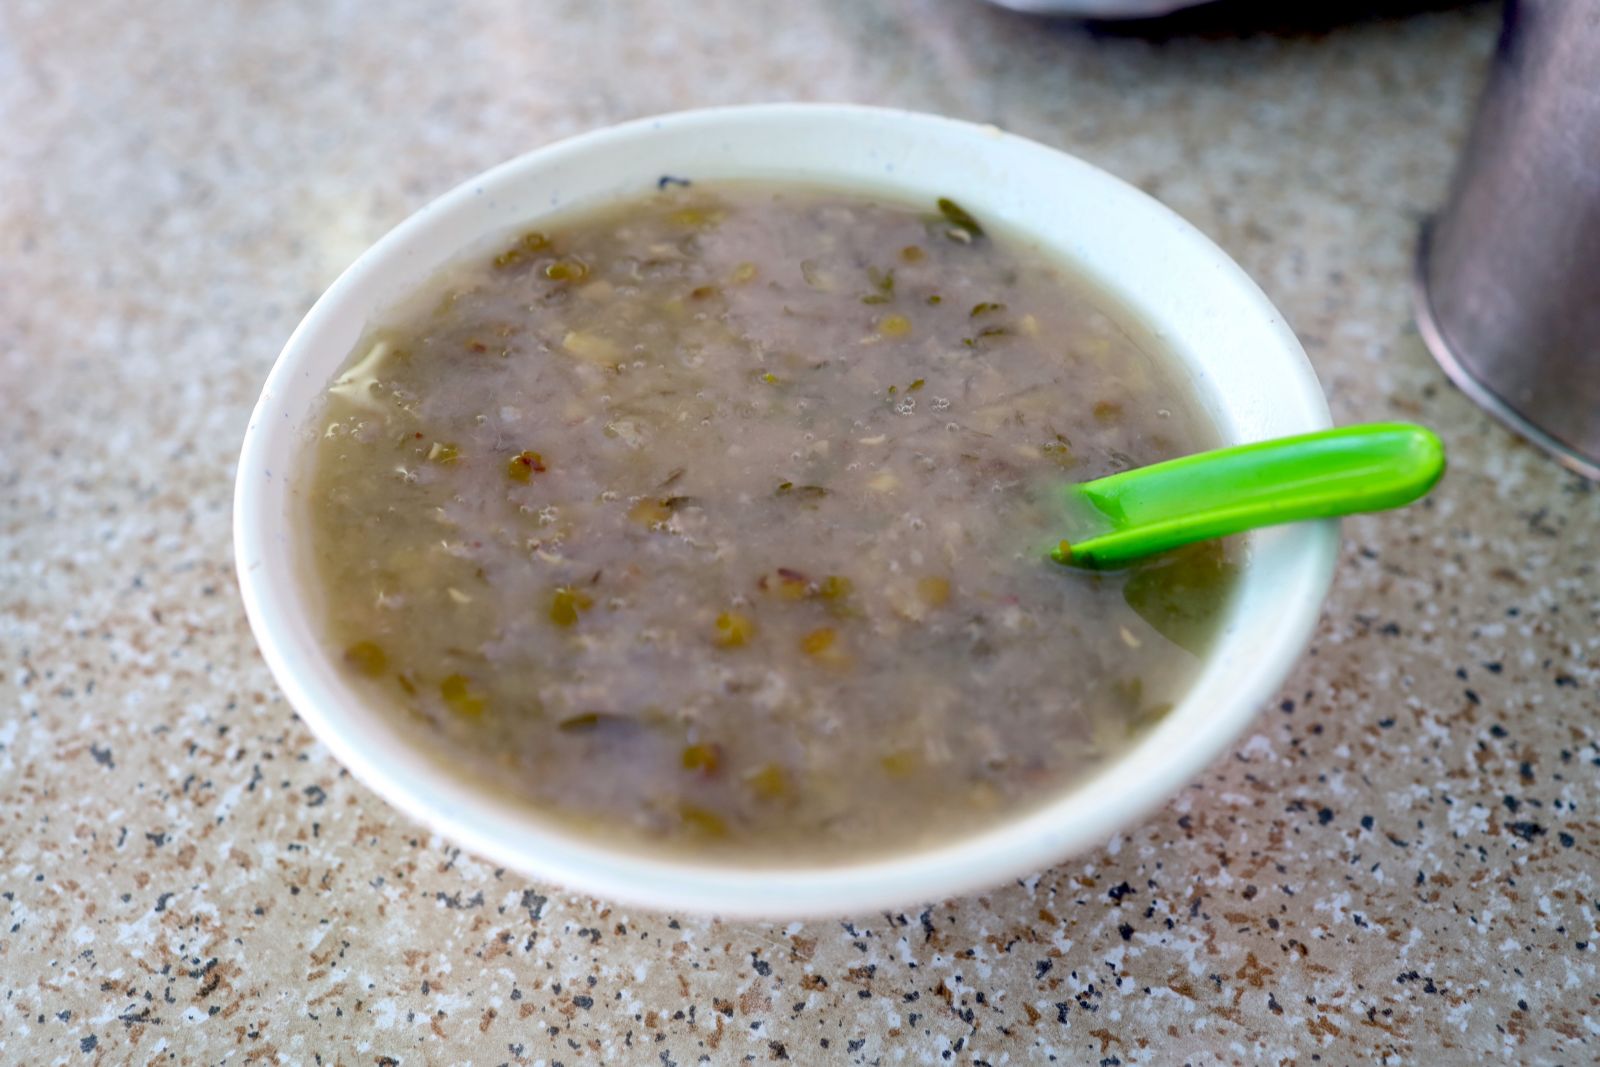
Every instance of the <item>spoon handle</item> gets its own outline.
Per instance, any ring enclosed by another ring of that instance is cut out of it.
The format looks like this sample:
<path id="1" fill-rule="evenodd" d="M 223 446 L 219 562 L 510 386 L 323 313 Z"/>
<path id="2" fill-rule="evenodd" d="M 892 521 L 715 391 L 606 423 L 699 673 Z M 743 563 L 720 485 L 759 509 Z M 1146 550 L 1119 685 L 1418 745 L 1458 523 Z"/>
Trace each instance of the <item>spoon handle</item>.
<path id="1" fill-rule="evenodd" d="M 1084 537 L 1063 541 L 1051 554 L 1057 562 L 1097 569 L 1114 567 L 1185 544 L 1272 525 L 1395 508 L 1419 499 L 1441 478 L 1445 465 L 1443 446 L 1434 432 L 1411 423 L 1385 423 L 1341 428 L 1201 453 L 1075 485 L 1068 492 L 1072 514 L 1084 517 Z"/>

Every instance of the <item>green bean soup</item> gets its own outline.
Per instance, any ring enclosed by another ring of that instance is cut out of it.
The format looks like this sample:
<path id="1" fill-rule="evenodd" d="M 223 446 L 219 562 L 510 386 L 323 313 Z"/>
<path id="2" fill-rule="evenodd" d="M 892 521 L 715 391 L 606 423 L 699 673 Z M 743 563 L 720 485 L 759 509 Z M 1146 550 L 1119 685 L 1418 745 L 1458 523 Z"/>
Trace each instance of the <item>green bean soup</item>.
<path id="1" fill-rule="evenodd" d="M 453 266 L 366 336 L 328 392 L 307 480 L 311 555 L 331 654 L 449 765 L 566 823 L 662 849 L 813 862 L 905 849 L 982 828 L 1059 793 L 1115 756 L 1180 698 L 1194 676 L 1236 576 L 1229 548 L 1206 544 L 1110 575 L 1060 568 L 1045 557 L 1064 530 L 1063 485 L 1217 445 L 1216 433 L 1174 362 L 1073 268 L 944 201 L 922 208 L 815 190 L 754 184 L 680 188 L 522 233 Z"/>

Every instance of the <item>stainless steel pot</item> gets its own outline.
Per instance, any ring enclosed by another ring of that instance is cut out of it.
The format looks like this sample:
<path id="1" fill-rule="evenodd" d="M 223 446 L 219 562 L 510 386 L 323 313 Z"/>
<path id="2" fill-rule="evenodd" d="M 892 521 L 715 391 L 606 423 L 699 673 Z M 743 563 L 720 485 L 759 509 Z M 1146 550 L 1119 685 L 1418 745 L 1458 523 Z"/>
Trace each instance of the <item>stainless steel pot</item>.
<path id="1" fill-rule="evenodd" d="M 1415 297 L 1418 325 L 1432 353 L 1456 384 L 1482 407 L 1580 474 L 1600 480 L 1600 0 L 1510 0 L 1484 98 L 1445 208 L 1423 232 L 1419 250 Z"/>

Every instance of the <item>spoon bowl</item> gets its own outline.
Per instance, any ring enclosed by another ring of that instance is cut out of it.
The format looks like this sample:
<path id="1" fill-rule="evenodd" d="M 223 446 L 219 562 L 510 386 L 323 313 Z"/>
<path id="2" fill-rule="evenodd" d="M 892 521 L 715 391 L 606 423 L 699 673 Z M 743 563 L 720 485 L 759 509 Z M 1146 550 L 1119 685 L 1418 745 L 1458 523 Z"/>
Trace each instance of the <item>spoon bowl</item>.
<path id="1" fill-rule="evenodd" d="M 412 216 L 360 257 L 322 296 L 287 343 L 261 393 L 239 459 L 234 515 L 235 555 L 246 610 L 268 666 L 305 723 L 353 775 L 419 823 L 499 866 L 604 897 L 650 908 L 761 917 L 856 914 L 944 897 L 1020 877 L 1105 840 L 1181 788 L 1246 730 L 1291 670 L 1317 622 L 1338 547 L 1334 522 L 1308 522 L 1247 534 L 1236 592 L 1189 690 L 1169 713 L 1120 753 L 1070 788 L 976 833 L 828 864 L 802 852 L 780 862 L 659 855 L 559 824 L 494 792 L 396 723 L 318 640 L 319 592 L 304 581 L 309 541 L 303 481 L 296 476 L 316 435 L 316 404 L 366 328 L 465 250 L 558 212 L 589 209 L 633 198 L 671 179 L 787 181 L 928 203 L 945 196 L 1076 266 L 1170 349 L 1226 443 L 1240 444 L 1321 430 L 1330 425 L 1325 399 L 1299 344 L 1271 303 L 1240 268 L 1194 227 L 1141 191 L 1069 155 L 990 127 L 895 110 L 834 105 L 776 105 L 705 110 L 636 121 L 542 148 L 471 179 Z"/>

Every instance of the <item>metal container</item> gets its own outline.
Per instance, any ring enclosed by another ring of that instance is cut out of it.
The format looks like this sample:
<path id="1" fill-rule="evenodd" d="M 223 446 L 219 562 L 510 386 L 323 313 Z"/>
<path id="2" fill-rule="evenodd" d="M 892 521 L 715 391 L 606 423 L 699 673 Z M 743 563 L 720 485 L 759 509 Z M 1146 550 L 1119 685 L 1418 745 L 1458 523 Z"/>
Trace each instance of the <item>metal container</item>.
<path id="1" fill-rule="evenodd" d="M 1478 404 L 1582 475 L 1600 481 L 1600 0 L 1510 0 L 1480 111 L 1444 210 L 1422 231 L 1414 301 L 1421 334 L 1443 369 Z"/>

